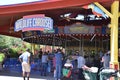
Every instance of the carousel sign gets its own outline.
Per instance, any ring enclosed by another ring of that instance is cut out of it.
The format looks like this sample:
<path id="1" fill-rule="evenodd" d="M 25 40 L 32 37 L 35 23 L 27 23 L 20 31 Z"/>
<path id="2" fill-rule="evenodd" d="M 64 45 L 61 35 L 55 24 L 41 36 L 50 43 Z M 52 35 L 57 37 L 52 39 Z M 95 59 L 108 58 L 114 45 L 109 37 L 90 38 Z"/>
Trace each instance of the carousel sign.
<path id="1" fill-rule="evenodd" d="M 33 30 L 31 31 L 35 30 L 39 30 L 44 31 L 44 29 L 50 30 L 53 29 L 53 21 L 50 17 L 46 17 L 43 15 L 32 15 L 28 16 L 24 16 L 23 18 L 16 21 L 15 24 L 14 30 L 17 31 L 23 30 L 21 31 L 25 32 L 23 31 L 28 31 Z"/>

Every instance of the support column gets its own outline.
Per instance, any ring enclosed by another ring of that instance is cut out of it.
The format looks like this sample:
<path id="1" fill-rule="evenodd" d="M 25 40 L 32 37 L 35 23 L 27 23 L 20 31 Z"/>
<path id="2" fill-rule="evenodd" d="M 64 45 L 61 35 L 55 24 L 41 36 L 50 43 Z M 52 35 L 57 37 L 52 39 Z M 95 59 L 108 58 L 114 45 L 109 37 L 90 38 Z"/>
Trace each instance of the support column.
<path id="1" fill-rule="evenodd" d="M 118 55 L 118 25 L 119 11 L 119 1 L 114 1 L 112 5 L 111 6 L 111 12 L 113 16 L 111 19 L 111 27 L 110 25 L 111 29 L 111 34 L 110 39 L 111 37 L 110 41 L 111 39 L 110 44 L 111 48 L 110 46 L 111 52 L 111 54 L 110 67 L 115 69 L 119 69 Z"/>
<path id="2" fill-rule="evenodd" d="M 32 43 L 31 45 L 32 47 L 32 52 L 34 56 L 35 53 L 35 44 Z"/>
<path id="3" fill-rule="evenodd" d="M 118 19 L 120 15 L 119 8 L 119 0 L 118 2 L 117 0 L 113 2 L 111 6 L 111 13 L 108 11 L 101 5 L 97 2 L 93 3 L 96 5 L 108 15 L 111 19 L 111 25 L 110 26 L 111 30 L 109 31 L 111 31 L 110 36 L 110 48 L 111 54 L 110 67 L 112 68 L 119 69 L 118 56 Z"/>

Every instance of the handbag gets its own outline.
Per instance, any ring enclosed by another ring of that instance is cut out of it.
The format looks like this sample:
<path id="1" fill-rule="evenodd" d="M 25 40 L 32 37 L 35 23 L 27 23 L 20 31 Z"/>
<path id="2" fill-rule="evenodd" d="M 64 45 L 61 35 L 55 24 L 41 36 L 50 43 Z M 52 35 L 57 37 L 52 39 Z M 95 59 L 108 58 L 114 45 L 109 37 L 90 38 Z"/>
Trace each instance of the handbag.
<path id="1" fill-rule="evenodd" d="M 67 77 L 68 79 L 71 75 L 71 70 L 66 68 L 63 68 L 63 76 Z"/>

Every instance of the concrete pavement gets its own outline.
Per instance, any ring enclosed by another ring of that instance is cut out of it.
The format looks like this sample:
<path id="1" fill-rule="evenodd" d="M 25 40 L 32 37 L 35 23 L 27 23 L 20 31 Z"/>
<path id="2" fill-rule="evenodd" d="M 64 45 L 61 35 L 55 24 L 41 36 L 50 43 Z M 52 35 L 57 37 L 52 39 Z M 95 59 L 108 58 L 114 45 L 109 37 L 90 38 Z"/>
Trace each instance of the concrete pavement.
<path id="1" fill-rule="evenodd" d="M 23 80 L 22 75 L 21 73 L 15 72 L 5 71 L 1 71 L 0 74 L 0 80 Z M 49 76 L 40 76 L 40 74 L 38 73 L 31 73 L 30 78 L 30 80 L 54 80 L 52 72 Z"/>
<path id="2" fill-rule="evenodd" d="M 0 74 L 0 80 L 22 80 L 24 78 L 20 77 L 8 76 L 1 76 Z M 53 79 L 48 79 L 36 78 L 30 78 L 30 80 L 51 80 Z"/>

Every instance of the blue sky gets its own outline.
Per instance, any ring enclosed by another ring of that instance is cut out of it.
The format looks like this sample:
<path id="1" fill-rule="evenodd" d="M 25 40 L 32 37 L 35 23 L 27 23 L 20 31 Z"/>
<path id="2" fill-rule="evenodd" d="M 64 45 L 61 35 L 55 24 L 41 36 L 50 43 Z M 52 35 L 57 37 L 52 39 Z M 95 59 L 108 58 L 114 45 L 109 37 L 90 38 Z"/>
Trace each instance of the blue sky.
<path id="1" fill-rule="evenodd" d="M 0 0 L 0 6 L 4 5 L 8 5 L 17 4 L 29 2 L 40 1 L 44 1 L 42 0 Z"/>

